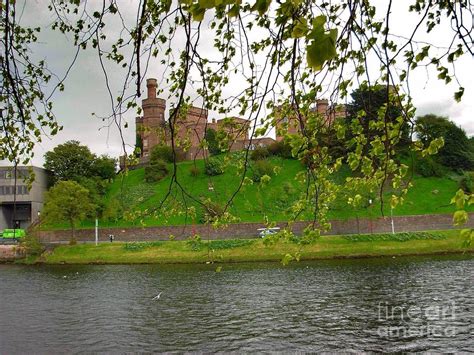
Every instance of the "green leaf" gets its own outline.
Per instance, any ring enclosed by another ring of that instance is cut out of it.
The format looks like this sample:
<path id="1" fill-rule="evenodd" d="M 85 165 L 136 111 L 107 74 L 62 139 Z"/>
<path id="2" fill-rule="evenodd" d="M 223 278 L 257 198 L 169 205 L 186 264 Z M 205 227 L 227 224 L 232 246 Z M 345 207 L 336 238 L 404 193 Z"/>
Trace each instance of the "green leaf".
<path id="1" fill-rule="evenodd" d="M 214 0 L 199 0 L 198 3 L 199 3 L 199 7 L 205 9 L 210 9 L 215 7 L 216 5 L 216 1 Z"/>
<path id="2" fill-rule="evenodd" d="M 309 30 L 306 18 L 298 18 L 295 22 L 291 35 L 292 38 L 300 38 L 305 36 Z"/>
<path id="3" fill-rule="evenodd" d="M 232 8 L 228 11 L 227 15 L 230 17 L 237 17 L 239 15 L 240 11 L 240 5 L 236 4 L 231 7 Z"/>
<path id="4" fill-rule="evenodd" d="M 287 253 L 283 258 L 281 262 L 283 264 L 281 265 L 287 266 L 290 262 L 294 260 L 294 258 L 291 254 Z"/>
<path id="5" fill-rule="evenodd" d="M 205 9 L 200 7 L 200 5 L 196 3 L 197 4 L 193 4 L 190 8 L 190 11 L 194 20 L 200 22 L 203 20 L 205 13 L 206 10 Z"/>
<path id="6" fill-rule="evenodd" d="M 172 4 L 172 0 L 162 0 L 162 2 L 165 12 L 169 12 Z"/>
<path id="7" fill-rule="evenodd" d="M 453 220 L 455 226 L 459 226 L 465 224 L 468 220 L 468 216 L 467 212 L 463 210 L 459 210 L 454 213 Z"/>
<path id="8" fill-rule="evenodd" d="M 464 208 L 467 197 L 462 189 L 459 189 L 451 200 L 451 204 L 456 204 L 456 206 L 458 209 L 462 209 Z"/>
<path id="9" fill-rule="evenodd" d="M 307 48 L 307 60 L 309 67 L 315 70 L 321 70 L 321 69 L 325 62 L 335 57 L 336 55 L 335 42 L 330 35 L 322 35 L 319 39 L 313 40 L 311 44 Z"/>
<path id="10" fill-rule="evenodd" d="M 256 3 L 252 6 L 251 11 L 258 11 L 259 15 L 262 16 L 267 12 L 271 3 L 271 0 L 256 0 Z"/>
<path id="11" fill-rule="evenodd" d="M 457 101 L 455 102 L 460 102 L 464 93 L 464 87 L 460 87 L 458 91 L 454 93 L 454 99 Z"/>

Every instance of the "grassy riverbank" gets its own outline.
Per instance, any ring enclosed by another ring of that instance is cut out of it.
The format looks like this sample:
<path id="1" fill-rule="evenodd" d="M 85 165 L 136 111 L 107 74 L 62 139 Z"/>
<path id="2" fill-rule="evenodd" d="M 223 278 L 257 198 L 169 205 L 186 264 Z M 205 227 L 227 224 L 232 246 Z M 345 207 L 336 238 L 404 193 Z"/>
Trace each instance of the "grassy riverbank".
<path id="1" fill-rule="evenodd" d="M 323 236 L 313 243 L 301 246 L 294 242 L 281 240 L 269 245 L 260 239 L 218 240 L 208 242 L 194 240 L 121 243 L 103 243 L 98 246 L 91 244 L 83 244 L 71 246 L 60 246 L 48 252 L 37 258 L 30 258 L 27 262 L 39 262 L 51 264 L 88 264 L 92 263 L 109 264 L 160 263 L 195 263 L 216 262 L 280 261 L 288 254 L 299 255 L 300 260 L 340 258 L 353 258 L 410 255 L 420 255 L 469 252 L 474 252 L 474 245 L 467 249 L 463 248 L 463 240 L 458 231 L 443 231 L 441 232 L 404 233 L 392 235 L 384 234 L 344 236 Z"/>

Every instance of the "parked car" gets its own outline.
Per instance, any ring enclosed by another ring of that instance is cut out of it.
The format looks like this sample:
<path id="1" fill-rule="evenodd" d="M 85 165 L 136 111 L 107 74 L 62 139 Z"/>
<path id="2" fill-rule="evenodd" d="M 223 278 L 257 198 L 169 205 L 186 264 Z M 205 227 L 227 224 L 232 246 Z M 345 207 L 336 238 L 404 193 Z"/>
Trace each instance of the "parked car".
<path id="1" fill-rule="evenodd" d="M 263 238 L 269 235 L 272 235 L 278 233 L 280 229 L 279 227 L 274 227 L 272 228 L 263 228 L 257 229 L 259 232 L 259 237 Z"/>
<path id="2" fill-rule="evenodd" d="M 25 237 L 26 235 L 26 231 L 23 229 L 6 229 L 2 231 L 1 237 L 4 239 L 20 239 Z"/>

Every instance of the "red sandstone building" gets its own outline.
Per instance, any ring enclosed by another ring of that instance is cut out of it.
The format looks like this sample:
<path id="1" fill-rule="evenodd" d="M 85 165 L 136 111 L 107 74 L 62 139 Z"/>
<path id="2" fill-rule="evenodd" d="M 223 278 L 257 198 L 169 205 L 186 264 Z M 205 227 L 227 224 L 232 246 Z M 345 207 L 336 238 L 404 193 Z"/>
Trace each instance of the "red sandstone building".
<path id="1" fill-rule="evenodd" d="M 248 148 L 253 149 L 258 146 L 267 146 L 275 140 L 268 137 L 249 139 L 250 121 L 237 117 L 233 117 L 209 121 L 208 110 L 192 106 L 186 108 L 182 114 L 178 114 L 172 126 L 165 118 L 166 101 L 156 96 L 157 86 L 157 79 L 147 79 L 147 97 L 142 101 L 143 117 L 136 117 L 136 128 L 137 142 L 141 149 L 141 162 L 146 162 L 153 147 L 157 145 L 170 145 L 173 137 L 175 148 L 181 151 L 187 160 L 200 159 L 207 155 L 207 151 L 201 145 L 207 129 L 213 129 L 217 132 L 224 131 L 229 139 L 228 150 L 235 151 Z M 345 106 L 329 107 L 327 100 L 317 100 L 314 111 L 326 118 L 327 125 L 331 123 L 338 117 L 346 117 Z M 283 131 L 293 134 L 300 132 L 298 121 L 293 117 L 276 117 L 274 124 L 276 130 L 276 141 L 283 140 Z M 172 134 L 171 127 L 173 127 L 174 134 Z"/>

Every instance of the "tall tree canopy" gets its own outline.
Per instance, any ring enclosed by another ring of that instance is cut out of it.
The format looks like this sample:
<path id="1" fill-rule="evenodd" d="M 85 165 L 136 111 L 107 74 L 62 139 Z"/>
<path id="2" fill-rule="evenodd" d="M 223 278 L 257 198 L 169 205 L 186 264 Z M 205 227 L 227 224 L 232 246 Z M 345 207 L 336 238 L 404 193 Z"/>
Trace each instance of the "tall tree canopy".
<path id="1" fill-rule="evenodd" d="M 447 118 L 432 114 L 428 114 L 417 118 L 416 123 L 416 131 L 419 138 L 425 145 L 437 138 L 443 138 L 444 142 L 444 146 L 440 149 L 437 157 L 442 164 L 453 169 L 459 169 L 470 170 L 474 169 L 474 151 L 468 138 L 465 131 Z"/>
<path id="2" fill-rule="evenodd" d="M 62 180 L 70 180 L 79 181 L 84 178 L 90 178 L 97 177 L 101 179 L 112 179 L 115 175 L 116 160 L 104 155 L 99 157 L 92 153 L 87 146 L 81 145 L 79 141 L 72 140 L 57 146 L 52 150 L 45 153 L 45 162 L 44 167 L 53 173 L 53 183 Z"/>
<path id="3" fill-rule="evenodd" d="M 111 100 L 110 121 L 122 132 L 126 113 L 137 107 L 141 84 L 152 62 L 162 77 L 159 93 L 173 102 L 168 121 L 172 149 L 186 145 L 175 136 L 175 124 L 184 108 L 191 103 L 227 115 L 237 114 L 251 121 L 251 139 L 267 134 L 277 115 L 296 118 L 300 132 L 287 137 L 295 157 L 306 162 L 307 170 L 296 178 L 307 187 L 306 192 L 290 209 L 294 219 L 304 210 L 311 210 L 314 217 L 312 229 L 328 229 L 327 217 L 328 206 L 340 190 L 352 191 L 363 185 L 370 190 L 378 190 L 381 198 L 383 188 L 389 180 L 401 193 L 392 197 L 391 203 L 395 206 L 407 190 L 400 184 L 407 167 L 396 164 L 393 157 L 401 126 L 412 123 L 414 111 L 408 94 L 412 71 L 434 68 L 443 82 L 455 82 L 455 61 L 466 53 L 472 55 L 472 10 L 467 0 L 454 1 L 444 0 L 436 1 L 414 0 L 402 5 L 392 0 L 378 3 L 366 0 L 333 1 L 267 0 L 199 0 L 161 1 L 145 0 L 123 4 L 116 1 L 90 2 L 54 0 L 48 5 L 54 17 L 53 28 L 73 38 L 75 51 L 91 48 L 97 52 Z M 54 119 L 50 93 L 45 92 L 45 84 L 58 77 L 50 75 L 43 61 L 34 62 L 28 55 L 28 46 L 37 40 L 39 29 L 22 27 L 18 21 L 17 0 L 0 3 L 2 30 L 0 68 L 3 74 L 0 101 L 2 116 L 0 158 L 28 160 L 42 129 L 54 135 L 60 129 Z M 350 140 L 343 143 L 352 150 L 345 157 L 332 157 L 326 143 L 331 131 L 340 139 L 346 136 L 347 127 L 340 125 L 329 126 L 327 119 L 316 114 L 313 108 L 316 98 L 330 97 L 332 104 L 343 98 L 359 83 L 397 87 L 395 98 L 380 108 L 374 128 L 379 134 L 368 135 L 360 121 L 350 125 Z M 173 213 L 173 208 L 162 209 L 170 200 L 179 196 L 197 201 L 198 197 L 181 184 L 174 164 L 169 190 L 156 210 Z M 225 212 L 247 180 L 249 149 L 245 153 L 233 158 L 242 180 L 225 207 Z M 332 175 L 346 162 L 358 178 L 347 180 L 343 186 L 334 183 Z M 414 15 L 414 23 L 397 29 L 396 24 L 405 23 L 405 18 L 393 17 L 394 6 L 406 6 L 406 13 Z M 109 78 L 111 74 L 123 76 L 123 84 L 119 93 L 111 88 Z M 401 108 L 400 121 L 394 122 L 386 118 L 394 105 Z M 437 42 L 439 32 L 452 34 L 447 43 Z M 460 83 L 454 94 L 455 100 L 461 100 L 464 90 Z M 184 201 L 173 201 L 170 206 L 178 206 L 191 213 Z M 62 77 L 54 83 L 53 92 L 64 88 Z M 133 5 L 136 16 L 125 16 Z M 428 151 L 435 152 L 439 146 L 437 141 Z M 413 149 L 426 150 L 416 144 Z"/>
<path id="4" fill-rule="evenodd" d="M 60 181 L 46 193 L 44 209 L 44 215 L 47 221 L 55 222 L 62 221 L 69 223 L 71 230 L 71 237 L 75 239 L 75 230 L 79 222 L 95 212 L 96 207 L 91 201 L 89 197 L 89 191 L 74 181 Z"/>

